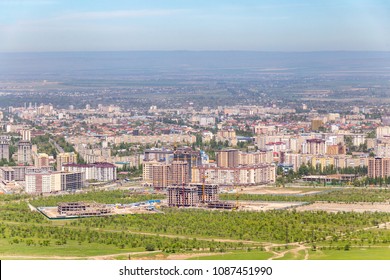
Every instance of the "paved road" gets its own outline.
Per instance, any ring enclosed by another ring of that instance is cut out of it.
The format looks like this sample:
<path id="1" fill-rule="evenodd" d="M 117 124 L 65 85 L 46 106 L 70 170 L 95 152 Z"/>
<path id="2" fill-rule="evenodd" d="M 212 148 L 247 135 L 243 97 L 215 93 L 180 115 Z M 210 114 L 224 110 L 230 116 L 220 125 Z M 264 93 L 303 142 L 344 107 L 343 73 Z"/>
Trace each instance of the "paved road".
<path id="1" fill-rule="evenodd" d="M 64 153 L 64 152 L 63 148 L 58 145 L 53 139 L 49 139 L 49 142 L 53 144 L 58 153 Z"/>

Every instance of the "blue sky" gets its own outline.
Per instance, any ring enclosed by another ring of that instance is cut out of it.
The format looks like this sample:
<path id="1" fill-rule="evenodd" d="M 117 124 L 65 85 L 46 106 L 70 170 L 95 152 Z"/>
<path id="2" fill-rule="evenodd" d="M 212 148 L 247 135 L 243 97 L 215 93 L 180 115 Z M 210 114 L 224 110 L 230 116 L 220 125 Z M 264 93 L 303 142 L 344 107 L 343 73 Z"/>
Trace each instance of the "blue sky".
<path id="1" fill-rule="evenodd" d="M 92 0 L 0 0 L 0 51 L 109 51 L 132 50 L 243 50 L 266 51 L 309 51 L 344 50 L 367 50 L 390 51 L 390 1 L 368 0 L 273 0 L 241 0 L 237 1 L 227 0 L 195 0 L 114 0 L 110 1 Z"/>

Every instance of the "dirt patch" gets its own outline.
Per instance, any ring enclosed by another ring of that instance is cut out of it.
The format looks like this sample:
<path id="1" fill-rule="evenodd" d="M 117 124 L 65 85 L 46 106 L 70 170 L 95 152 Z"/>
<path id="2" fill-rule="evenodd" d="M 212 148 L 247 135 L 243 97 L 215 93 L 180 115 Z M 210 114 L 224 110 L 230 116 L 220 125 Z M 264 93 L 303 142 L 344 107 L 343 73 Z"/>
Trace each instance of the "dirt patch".
<path id="1" fill-rule="evenodd" d="M 170 255 L 166 258 L 169 260 L 181 260 L 193 258 L 197 257 L 210 256 L 219 255 L 223 255 L 227 253 L 192 253 L 190 254 L 178 254 Z"/>

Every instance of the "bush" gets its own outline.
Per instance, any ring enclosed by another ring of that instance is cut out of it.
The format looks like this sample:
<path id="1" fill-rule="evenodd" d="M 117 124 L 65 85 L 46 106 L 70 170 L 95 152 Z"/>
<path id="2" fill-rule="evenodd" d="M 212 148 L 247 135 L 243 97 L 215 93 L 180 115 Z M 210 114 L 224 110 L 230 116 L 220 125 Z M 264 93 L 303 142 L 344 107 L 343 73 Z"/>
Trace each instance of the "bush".
<path id="1" fill-rule="evenodd" d="M 147 244 L 145 248 L 146 251 L 154 251 L 155 249 L 155 248 L 153 244 Z"/>

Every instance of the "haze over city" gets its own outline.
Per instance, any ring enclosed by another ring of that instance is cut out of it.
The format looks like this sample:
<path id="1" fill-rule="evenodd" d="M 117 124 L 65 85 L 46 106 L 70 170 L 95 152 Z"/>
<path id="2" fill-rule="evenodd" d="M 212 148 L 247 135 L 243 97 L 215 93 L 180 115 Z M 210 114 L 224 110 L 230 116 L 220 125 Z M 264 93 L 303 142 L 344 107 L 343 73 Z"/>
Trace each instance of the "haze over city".
<path id="1" fill-rule="evenodd" d="M 0 0 L 0 51 L 5 52 L 86 51 L 169 50 L 240 50 L 263 51 L 300 51 L 351 50 L 390 51 L 390 2 L 381 0 L 315 1 L 300 0 L 294 1 L 283 0 L 269 1 L 246 0 L 240 1 L 225 0 L 209 1 L 159 1 L 155 0 L 117 1 L 88 0 L 84 1 L 71 0 L 67 1 L 53 0 Z"/>

